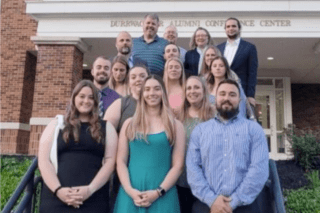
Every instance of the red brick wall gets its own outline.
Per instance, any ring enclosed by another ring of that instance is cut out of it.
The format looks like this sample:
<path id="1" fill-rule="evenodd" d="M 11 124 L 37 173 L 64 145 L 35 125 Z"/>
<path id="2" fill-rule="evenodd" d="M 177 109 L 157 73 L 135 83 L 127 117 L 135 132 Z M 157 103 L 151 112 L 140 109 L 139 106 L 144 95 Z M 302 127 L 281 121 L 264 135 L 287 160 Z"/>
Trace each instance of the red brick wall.
<path id="1" fill-rule="evenodd" d="M 12 122 L 29 123 L 32 108 L 33 84 L 32 78 L 34 78 L 35 63 L 34 56 L 30 56 L 26 51 L 34 50 L 34 44 L 30 41 L 30 37 L 36 35 L 37 26 L 37 22 L 28 15 L 26 13 L 26 5 L 24 0 L 1 0 L 1 7 L 1 69 L 1 111 L 0 122 Z M 27 153 L 27 150 L 30 132 L 22 130 L 4 129 L 1 132 L 1 153 Z"/>
<path id="2" fill-rule="evenodd" d="M 292 92 L 292 104 L 293 122 L 297 128 L 302 129 L 315 129 L 320 130 L 320 84 L 291 84 Z"/>
<path id="3" fill-rule="evenodd" d="M 75 85 L 81 80 L 82 76 L 83 54 L 78 48 L 72 45 L 39 45 L 37 61 L 34 95 L 34 99 L 32 113 L 32 117 L 42 117 L 47 118 L 54 117 L 58 114 L 64 114 L 69 103 L 72 91 Z M 36 154 L 38 150 L 39 139 L 45 126 L 31 126 L 31 130 L 29 150 L 29 154 Z"/>

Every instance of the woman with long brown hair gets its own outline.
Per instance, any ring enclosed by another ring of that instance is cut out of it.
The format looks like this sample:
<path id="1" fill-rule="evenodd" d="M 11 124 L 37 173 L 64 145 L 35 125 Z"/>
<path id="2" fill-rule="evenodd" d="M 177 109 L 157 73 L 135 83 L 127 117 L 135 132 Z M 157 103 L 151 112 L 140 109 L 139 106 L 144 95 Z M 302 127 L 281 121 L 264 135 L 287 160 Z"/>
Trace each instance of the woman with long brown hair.
<path id="1" fill-rule="evenodd" d="M 190 76 L 186 82 L 186 87 L 185 92 L 186 96 L 181 118 L 183 121 L 184 130 L 186 135 L 186 149 L 187 151 L 191 133 L 197 124 L 206 121 L 214 117 L 214 109 L 211 105 L 209 101 L 209 96 L 206 84 L 203 79 L 197 76 Z M 186 173 L 186 167 L 182 174 L 179 178 L 177 182 L 177 186 L 181 211 L 181 213 L 192 213 L 192 206 L 196 199 L 192 194 L 191 190 L 187 182 Z"/>
<path id="2" fill-rule="evenodd" d="M 130 69 L 127 61 L 124 56 L 117 56 L 113 59 L 111 67 L 111 76 L 108 83 L 109 88 L 115 90 L 120 96 L 124 97 L 128 95 L 129 95 L 128 80 L 128 75 L 129 69 Z"/>
<path id="3" fill-rule="evenodd" d="M 109 122 L 101 121 L 98 115 L 98 94 L 97 90 L 91 81 L 83 80 L 76 85 L 73 91 L 70 102 L 70 106 L 64 118 L 63 126 L 58 135 L 56 140 L 54 133 L 58 125 L 57 119 L 52 120 L 45 129 L 40 139 L 39 152 L 39 168 L 45 184 L 42 190 L 41 199 L 40 212 L 81 212 L 85 213 L 94 212 L 108 212 L 108 184 L 106 184 L 115 167 L 115 162 L 117 146 L 117 135 L 114 127 Z M 57 151 L 52 155 L 52 149 Z"/>
<path id="4" fill-rule="evenodd" d="M 179 121 L 175 119 L 169 107 L 166 91 L 162 80 L 156 75 L 151 75 L 146 80 L 143 85 L 136 111 L 133 117 L 125 121 L 120 133 L 119 147 L 117 155 L 117 170 L 122 186 L 120 189 L 115 206 L 114 213 L 131 213 L 146 212 L 151 213 L 155 212 L 180 213 L 178 197 L 175 184 L 182 171 L 185 151 L 185 139 L 183 125 Z"/>
<path id="5" fill-rule="evenodd" d="M 177 119 L 178 118 L 179 120 L 179 115 L 181 111 L 184 101 L 185 79 L 185 74 L 183 65 L 179 58 L 174 57 L 167 60 L 165 64 L 164 74 L 163 79 L 166 89 L 170 108 L 172 109 Z"/>
<path id="6" fill-rule="evenodd" d="M 218 56 L 222 56 L 220 51 L 217 47 L 213 45 L 209 45 L 204 51 L 204 55 L 203 57 L 202 64 L 200 72 L 200 75 L 204 77 L 207 81 L 209 75 L 211 71 L 211 67 L 210 66 L 213 59 Z"/>

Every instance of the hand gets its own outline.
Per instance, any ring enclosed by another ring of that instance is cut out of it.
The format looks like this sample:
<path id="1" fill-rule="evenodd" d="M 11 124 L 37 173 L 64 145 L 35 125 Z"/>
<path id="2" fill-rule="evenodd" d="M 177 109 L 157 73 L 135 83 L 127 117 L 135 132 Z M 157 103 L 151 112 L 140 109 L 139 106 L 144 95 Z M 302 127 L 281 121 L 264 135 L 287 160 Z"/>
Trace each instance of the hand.
<path id="1" fill-rule="evenodd" d="M 210 213 L 232 213 L 232 209 L 229 204 L 229 203 L 231 200 L 231 199 L 222 195 L 219 195 L 215 201 L 212 205 L 210 209 Z"/>
<path id="2" fill-rule="evenodd" d="M 252 97 L 247 97 L 248 100 L 251 105 L 255 106 L 256 104 L 256 102 L 254 98 Z"/>
<path id="3" fill-rule="evenodd" d="M 68 205 L 71 205 L 76 208 L 78 208 L 84 203 L 80 200 L 82 200 L 82 196 L 77 195 L 73 194 L 77 191 L 69 187 L 64 187 L 59 190 L 58 191 L 56 195 L 60 200 Z"/>
<path id="4" fill-rule="evenodd" d="M 86 186 L 81 186 L 73 187 L 71 188 L 75 190 L 72 194 L 72 196 L 77 196 L 81 197 L 81 200 L 82 202 L 88 199 L 92 194 L 92 191 L 91 193 L 90 189 L 88 185 Z"/>
<path id="5" fill-rule="evenodd" d="M 129 193 L 129 195 L 133 200 L 135 205 L 140 207 L 141 206 L 143 205 L 143 200 L 142 193 L 138 190 L 132 188 Z"/>
<path id="6" fill-rule="evenodd" d="M 147 207 L 150 206 L 155 200 L 159 198 L 159 194 L 158 194 L 157 190 L 150 190 L 142 192 L 143 202 L 143 207 Z M 148 205 L 148 206 L 144 206 L 144 205 Z"/>

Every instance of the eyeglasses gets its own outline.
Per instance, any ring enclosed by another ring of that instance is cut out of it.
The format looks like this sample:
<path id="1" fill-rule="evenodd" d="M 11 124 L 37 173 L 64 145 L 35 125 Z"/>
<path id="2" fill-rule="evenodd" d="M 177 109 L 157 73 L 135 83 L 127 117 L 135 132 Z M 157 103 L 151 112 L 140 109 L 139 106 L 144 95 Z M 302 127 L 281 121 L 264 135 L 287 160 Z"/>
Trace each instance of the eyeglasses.
<path id="1" fill-rule="evenodd" d="M 200 34 L 202 35 L 197 35 L 194 37 L 199 38 L 204 38 L 208 37 L 208 35 Z"/>

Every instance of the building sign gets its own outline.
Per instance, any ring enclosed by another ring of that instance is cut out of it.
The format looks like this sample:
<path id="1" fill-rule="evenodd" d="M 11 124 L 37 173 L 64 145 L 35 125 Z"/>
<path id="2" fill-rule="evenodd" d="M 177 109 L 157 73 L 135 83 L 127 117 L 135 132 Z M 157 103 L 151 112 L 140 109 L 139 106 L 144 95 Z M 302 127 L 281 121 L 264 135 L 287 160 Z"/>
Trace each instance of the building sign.
<path id="1" fill-rule="evenodd" d="M 171 25 L 173 25 L 179 28 L 180 27 L 200 27 L 200 26 L 209 28 L 213 28 L 217 27 L 219 28 L 223 27 L 225 23 L 225 19 L 207 19 L 203 20 L 185 19 L 180 19 L 178 20 L 168 20 L 160 21 L 160 27 L 165 27 Z M 247 27 L 253 27 L 253 28 L 257 26 L 262 27 L 291 27 L 291 20 L 285 19 L 263 19 L 259 20 L 249 19 L 240 20 L 242 26 Z M 142 20 L 111 20 L 110 25 L 110 27 L 138 27 L 140 28 L 142 24 Z"/>

